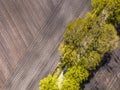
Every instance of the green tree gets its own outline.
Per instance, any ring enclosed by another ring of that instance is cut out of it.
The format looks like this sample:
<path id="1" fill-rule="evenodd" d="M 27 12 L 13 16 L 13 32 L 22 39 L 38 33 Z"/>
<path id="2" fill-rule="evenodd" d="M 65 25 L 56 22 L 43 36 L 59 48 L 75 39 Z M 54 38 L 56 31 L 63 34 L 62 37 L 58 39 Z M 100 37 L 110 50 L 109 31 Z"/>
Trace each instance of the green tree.
<path id="1" fill-rule="evenodd" d="M 78 82 L 75 81 L 77 80 L 66 78 L 62 81 L 61 88 L 60 90 L 79 90 L 80 88 L 80 86 Z"/>
<path id="2" fill-rule="evenodd" d="M 89 72 L 87 70 L 80 66 L 74 66 L 70 68 L 68 68 L 68 69 L 64 76 L 65 76 L 65 78 L 73 79 L 77 81 L 78 83 L 82 83 L 85 79 L 86 81 L 89 75 Z"/>
<path id="3" fill-rule="evenodd" d="M 78 66 L 74 66 L 69 68 L 68 69 L 64 76 L 61 86 L 62 89 L 60 90 L 79 90 L 80 86 L 80 84 L 84 81 L 88 79 L 89 73 L 87 70 L 82 67 L 77 65 Z"/>
<path id="4" fill-rule="evenodd" d="M 57 85 L 57 80 L 58 80 L 56 76 L 48 75 L 49 76 L 45 78 L 40 81 L 39 85 L 39 87 L 40 85 L 39 90 L 59 90 L 58 86 Z"/>
<path id="5" fill-rule="evenodd" d="M 79 65 L 82 66 L 88 70 L 94 70 L 99 63 L 101 59 L 101 55 L 99 54 L 95 51 L 89 51 L 91 52 L 87 52 L 79 61 Z"/>

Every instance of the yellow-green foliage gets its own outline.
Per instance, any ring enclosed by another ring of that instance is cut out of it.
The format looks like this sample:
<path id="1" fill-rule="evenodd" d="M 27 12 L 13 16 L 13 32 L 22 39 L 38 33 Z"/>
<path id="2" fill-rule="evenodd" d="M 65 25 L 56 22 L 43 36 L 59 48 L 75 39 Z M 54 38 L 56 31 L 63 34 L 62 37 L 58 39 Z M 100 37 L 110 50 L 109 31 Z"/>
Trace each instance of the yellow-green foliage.
<path id="1" fill-rule="evenodd" d="M 61 90 L 79 90 L 80 86 L 80 85 L 83 81 L 87 80 L 87 79 L 89 75 L 88 71 L 82 67 L 80 66 L 75 66 L 68 68 L 68 69 L 64 76 L 61 86 Z"/>
<path id="2" fill-rule="evenodd" d="M 39 86 L 40 84 L 39 90 L 59 90 L 58 86 L 57 85 L 57 80 L 58 80 L 56 76 L 48 75 L 49 76 L 45 78 L 40 81 Z"/>
<path id="3" fill-rule="evenodd" d="M 61 85 L 62 85 L 60 90 L 79 90 L 80 88 L 80 84 L 75 81 L 77 80 L 67 78 L 63 80 Z"/>
<path id="4" fill-rule="evenodd" d="M 106 24 L 102 26 L 100 32 L 100 34 L 96 43 L 97 43 L 97 47 L 96 45 L 97 48 L 95 49 L 102 53 L 104 53 L 110 51 L 114 49 L 118 46 L 118 38 L 117 33 L 113 25 L 109 24 Z"/>
<path id="5" fill-rule="evenodd" d="M 81 57 L 81 58 L 78 63 L 79 63 L 79 65 L 84 67 L 85 69 L 90 70 L 94 70 L 95 68 L 99 63 L 101 59 L 101 55 L 99 54 L 95 51 L 90 51 L 92 52 L 85 53 L 85 55 Z"/>
<path id="6" fill-rule="evenodd" d="M 87 80 L 87 78 L 89 75 L 88 71 L 83 67 L 82 67 L 78 65 L 77 66 L 73 66 L 69 68 L 68 69 L 64 76 L 66 78 L 73 79 L 77 81 L 78 83 L 82 83 L 83 81 Z"/>

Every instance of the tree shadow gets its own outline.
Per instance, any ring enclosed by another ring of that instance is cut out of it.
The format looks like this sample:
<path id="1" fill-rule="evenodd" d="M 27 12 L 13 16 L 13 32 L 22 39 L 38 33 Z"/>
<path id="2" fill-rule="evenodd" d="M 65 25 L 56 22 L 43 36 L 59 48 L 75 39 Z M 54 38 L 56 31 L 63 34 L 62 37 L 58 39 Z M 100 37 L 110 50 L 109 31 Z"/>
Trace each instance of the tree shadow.
<path id="1" fill-rule="evenodd" d="M 120 24 L 116 24 L 118 25 L 114 25 L 118 35 L 120 38 Z"/>

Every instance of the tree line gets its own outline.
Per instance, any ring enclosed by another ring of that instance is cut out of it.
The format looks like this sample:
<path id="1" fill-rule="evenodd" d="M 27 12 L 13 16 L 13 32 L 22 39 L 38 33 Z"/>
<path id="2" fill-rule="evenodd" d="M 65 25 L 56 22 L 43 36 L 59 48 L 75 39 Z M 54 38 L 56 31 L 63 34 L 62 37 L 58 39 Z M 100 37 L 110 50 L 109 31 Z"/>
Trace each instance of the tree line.
<path id="1" fill-rule="evenodd" d="M 60 85 L 60 87 L 58 87 L 58 76 L 54 75 L 47 75 L 49 76 L 41 80 L 39 84 L 40 86 L 40 90 L 78 90 L 80 89 L 80 85 L 84 82 L 83 81 L 87 80 L 90 74 L 89 72 L 93 69 L 94 71 L 101 61 L 102 58 L 106 52 L 110 52 L 116 48 L 117 48 L 118 44 L 118 37 L 117 32 L 114 26 L 114 25 L 119 24 L 120 24 L 120 0 L 92 0 L 91 2 L 92 8 L 91 12 L 88 12 L 84 18 L 79 18 L 71 22 L 66 25 L 66 30 L 63 36 L 63 41 L 60 43 L 59 50 L 62 54 L 60 58 L 61 58 L 61 66 L 62 68 L 67 67 L 67 69 L 62 79 L 62 81 Z"/>

